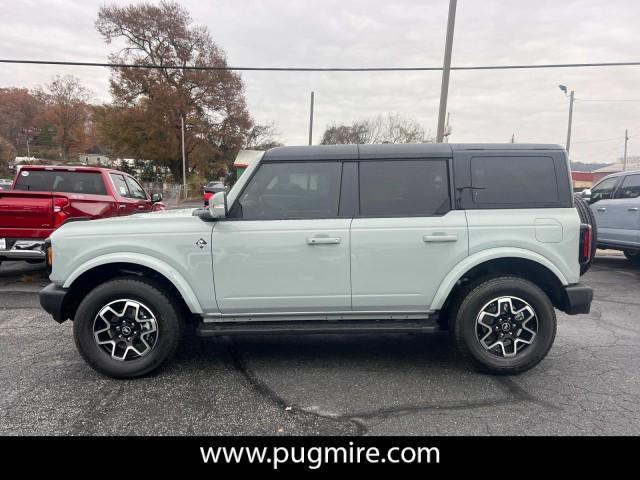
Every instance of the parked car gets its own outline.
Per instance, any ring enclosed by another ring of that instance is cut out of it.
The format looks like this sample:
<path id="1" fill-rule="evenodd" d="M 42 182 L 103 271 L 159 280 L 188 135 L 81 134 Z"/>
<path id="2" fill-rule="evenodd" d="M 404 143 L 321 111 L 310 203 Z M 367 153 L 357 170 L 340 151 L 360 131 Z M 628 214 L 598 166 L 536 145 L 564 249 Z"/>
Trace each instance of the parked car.
<path id="1" fill-rule="evenodd" d="M 597 246 L 601 248 L 619 250 L 623 251 L 626 257 L 635 264 L 640 264 L 640 170 L 622 172 L 609 175 L 600 180 L 590 189 L 584 190 L 581 194 L 589 203 L 598 228 Z"/>
<path id="2" fill-rule="evenodd" d="M 230 191 L 215 194 L 208 209 L 139 215 L 136 222 L 116 218 L 66 224 L 51 235 L 47 248 L 51 284 L 40 293 L 41 306 L 59 323 L 72 318 L 74 335 L 80 354 L 98 372 L 121 378 L 145 375 L 166 362 L 177 349 L 186 320 L 196 318 L 198 335 L 337 333 L 398 333 L 448 330 L 461 352 L 483 370 L 499 374 L 519 373 L 533 367 L 547 355 L 556 333 L 555 308 L 570 314 L 589 313 L 593 290 L 579 283 L 580 263 L 589 261 L 590 228 L 581 224 L 574 204 L 565 150 L 555 145 L 422 144 L 418 145 L 348 145 L 273 148 L 252 163 Z"/>
<path id="3" fill-rule="evenodd" d="M 102 168 L 86 167 L 40 166 L 23 166 L 18 171 L 12 185 L 12 190 L 0 191 L 0 263 L 4 260 L 24 260 L 35 262 L 44 261 L 44 252 L 42 248 L 44 241 L 52 232 L 66 222 L 73 220 L 85 220 L 147 212 L 163 209 L 162 194 L 149 195 L 134 177 L 120 171 Z"/>
<path id="4" fill-rule="evenodd" d="M 209 203 L 210 198 L 216 193 L 221 192 L 226 192 L 227 190 L 223 182 L 217 181 L 212 181 L 207 184 L 204 188 L 203 196 L 204 206 L 207 207 Z"/>
<path id="5" fill-rule="evenodd" d="M 11 189 L 13 183 L 11 179 L 0 179 L 0 190 L 7 190 Z"/>

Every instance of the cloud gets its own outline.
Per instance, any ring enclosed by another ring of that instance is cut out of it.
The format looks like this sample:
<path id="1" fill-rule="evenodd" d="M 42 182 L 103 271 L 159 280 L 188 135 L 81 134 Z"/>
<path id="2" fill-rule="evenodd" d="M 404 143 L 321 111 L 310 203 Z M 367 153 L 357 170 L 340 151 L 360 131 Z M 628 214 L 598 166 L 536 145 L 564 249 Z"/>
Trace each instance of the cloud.
<path id="1" fill-rule="evenodd" d="M 204 2 L 194 0 L 185 2 L 196 23 L 207 25 L 214 39 L 226 50 L 231 66 L 441 66 L 449 1 L 380 1 L 221 0 Z M 609 99 L 640 98 L 640 67 L 514 71 L 452 72 L 449 103 L 453 128 L 452 141 L 508 141 L 514 133 L 517 141 L 565 143 L 568 102 L 556 86 L 561 82 L 576 90 L 572 159 L 590 161 L 612 161 L 621 154 L 624 128 L 640 133 L 640 121 L 635 113 L 639 103 L 583 102 L 579 99 Z M 621 0 L 586 1 L 460 0 L 458 4 L 453 56 L 453 65 L 544 63 L 639 60 L 636 53 L 640 38 L 635 19 L 640 15 L 640 3 Z M 326 124 L 346 122 L 395 111 L 419 120 L 428 131 L 435 132 L 440 84 L 439 72 L 375 73 L 303 73 L 243 72 L 249 109 L 259 122 L 275 121 L 287 144 L 304 144 L 307 140 L 310 90 L 316 91 L 315 141 L 320 138 Z M 92 25 L 101 1 L 46 0 L 17 2 L 0 0 L 0 57 L 62 60 L 101 61 L 115 48 L 104 44 Z M 107 69 L 3 65 L 0 71 L 0 86 L 34 86 L 48 82 L 53 75 L 71 73 L 81 78 L 94 95 L 94 101 L 109 100 Z M 617 141 L 594 144 L 579 142 L 620 136 L 620 152 L 616 150 Z M 632 139 L 629 153 L 635 153 Z"/>

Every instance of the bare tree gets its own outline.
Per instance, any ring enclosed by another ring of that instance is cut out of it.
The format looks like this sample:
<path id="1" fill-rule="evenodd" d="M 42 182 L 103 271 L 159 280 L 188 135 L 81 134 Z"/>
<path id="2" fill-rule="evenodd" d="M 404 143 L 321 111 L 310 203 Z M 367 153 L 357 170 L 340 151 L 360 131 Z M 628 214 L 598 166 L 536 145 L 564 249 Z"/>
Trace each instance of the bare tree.
<path id="1" fill-rule="evenodd" d="M 283 145 L 278 139 L 280 133 L 273 122 L 262 125 L 254 125 L 248 133 L 245 148 L 256 150 L 266 150 Z"/>
<path id="2" fill-rule="evenodd" d="M 91 130 L 90 119 L 90 108 L 88 104 L 91 92 L 82 86 L 78 78 L 71 76 L 56 76 L 53 81 L 42 88 L 36 90 L 36 94 L 41 100 L 45 106 L 40 121 L 51 125 L 55 132 L 55 141 L 59 148 L 63 159 L 68 160 L 72 152 L 75 153 L 87 147 Z"/>
<path id="3" fill-rule="evenodd" d="M 396 113 L 392 113 L 385 116 L 379 116 L 372 119 L 354 122 L 350 125 L 330 125 L 323 134 L 322 144 L 347 144 L 352 143 L 365 144 L 388 143 L 428 143 L 433 142 L 433 138 L 427 135 L 421 125 L 416 121 Z"/>

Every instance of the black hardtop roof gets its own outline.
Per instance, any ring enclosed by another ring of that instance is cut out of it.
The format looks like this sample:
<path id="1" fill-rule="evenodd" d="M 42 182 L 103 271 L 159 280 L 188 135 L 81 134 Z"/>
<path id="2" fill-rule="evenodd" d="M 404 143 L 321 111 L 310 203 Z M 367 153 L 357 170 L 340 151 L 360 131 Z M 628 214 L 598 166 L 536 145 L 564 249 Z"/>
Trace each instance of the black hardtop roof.
<path id="1" fill-rule="evenodd" d="M 263 160 L 274 161 L 308 160 L 319 159 L 336 159 L 351 160 L 377 158 L 417 158 L 426 156 L 435 157 L 433 156 L 451 157 L 453 151 L 512 151 L 535 150 L 563 150 L 562 146 L 554 144 L 478 143 L 439 143 L 426 143 L 422 144 L 362 144 L 358 145 L 352 144 L 332 145 L 298 146 L 277 147 L 266 151 Z"/>

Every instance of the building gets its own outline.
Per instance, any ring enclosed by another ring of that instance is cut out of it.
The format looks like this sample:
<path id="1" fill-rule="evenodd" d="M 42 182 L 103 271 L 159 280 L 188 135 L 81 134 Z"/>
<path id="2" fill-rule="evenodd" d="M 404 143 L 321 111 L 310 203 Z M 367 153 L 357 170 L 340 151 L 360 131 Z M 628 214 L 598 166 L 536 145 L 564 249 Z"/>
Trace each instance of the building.
<path id="1" fill-rule="evenodd" d="M 96 166 L 101 165 L 108 165 L 111 161 L 110 157 L 104 154 L 88 153 L 82 153 L 77 156 L 81 164 Z"/>
<path id="2" fill-rule="evenodd" d="M 262 151 L 254 150 L 240 150 L 232 166 L 236 169 L 236 178 L 240 178 L 242 174 L 251 163 L 263 153 Z"/>
<path id="3" fill-rule="evenodd" d="M 581 191 L 587 188 L 591 188 L 594 180 L 594 176 L 593 172 L 571 171 L 572 184 L 574 191 Z"/>
<path id="4" fill-rule="evenodd" d="M 593 175 L 593 181 L 594 183 L 598 181 L 602 178 L 610 174 L 620 172 L 624 170 L 622 163 L 614 163 L 591 172 Z"/>

